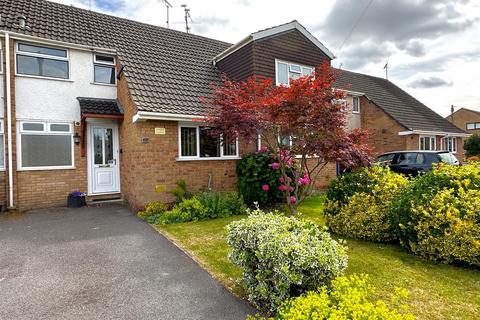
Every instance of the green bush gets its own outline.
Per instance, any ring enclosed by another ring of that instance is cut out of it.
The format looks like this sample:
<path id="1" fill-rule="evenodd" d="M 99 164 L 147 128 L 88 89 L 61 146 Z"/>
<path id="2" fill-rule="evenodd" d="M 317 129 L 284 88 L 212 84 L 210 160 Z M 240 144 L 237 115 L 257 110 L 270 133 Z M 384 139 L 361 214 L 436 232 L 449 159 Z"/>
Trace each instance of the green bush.
<path id="1" fill-rule="evenodd" d="M 154 219 L 147 221 L 153 224 L 167 224 L 183 222 L 206 220 L 213 219 L 235 215 L 244 214 L 247 208 L 241 197 L 235 192 L 203 192 L 184 200 L 174 206 L 172 210 L 168 211 L 163 210 L 160 214 L 156 215 Z"/>
<path id="2" fill-rule="evenodd" d="M 229 258 L 231 262 L 243 269 L 242 282 L 249 301 L 261 310 L 273 312 L 285 300 L 311 290 L 315 290 L 322 285 L 329 284 L 331 280 L 343 274 L 347 266 L 347 260 L 346 247 L 331 239 L 330 235 L 312 222 L 284 216 L 277 213 L 265 213 L 257 209 L 246 218 L 229 224 L 227 228 L 227 243 L 230 247 Z"/>
<path id="3" fill-rule="evenodd" d="M 389 168 L 376 167 L 363 169 L 354 173 L 347 174 L 345 177 L 341 177 L 333 184 L 333 188 L 327 194 L 327 198 L 325 210 L 328 225 L 334 233 L 352 238 L 383 242 L 395 240 L 395 236 L 394 227 L 392 226 L 391 207 L 391 203 L 401 189 L 408 184 L 408 180 L 403 176 L 393 172 Z"/>
<path id="4" fill-rule="evenodd" d="M 466 151 L 466 155 L 467 157 L 478 156 L 480 155 L 480 135 L 478 134 L 474 134 L 469 137 L 469 138 L 465 140 L 464 145 L 464 150 Z"/>
<path id="5" fill-rule="evenodd" d="M 375 291 L 373 287 L 369 285 L 367 276 L 359 276 L 354 275 L 347 277 L 340 277 L 332 281 L 331 289 L 323 286 L 316 292 L 311 291 L 304 294 L 299 297 L 288 300 L 280 307 L 275 318 L 277 320 L 337 320 L 341 319 L 350 320 L 382 319 L 387 320 L 413 320 L 414 316 L 408 313 L 406 305 L 402 302 L 406 297 L 408 293 L 403 289 L 397 289 L 388 304 L 383 300 L 374 301 L 373 296 Z M 260 317 L 255 318 L 251 317 L 248 319 L 263 319 Z"/>
<path id="6" fill-rule="evenodd" d="M 245 213 L 247 208 L 244 202 L 242 197 L 235 192 L 203 192 L 195 196 L 206 209 L 207 211 L 207 219 L 213 219 L 220 218 L 243 214 Z"/>
<path id="7" fill-rule="evenodd" d="M 143 210 L 138 212 L 137 215 L 139 217 L 147 222 L 151 224 L 157 224 L 162 215 L 166 212 L 167 208 L 167 206 L 163 203 L 158 201 L 154 201 L 146 205 L 146 206 Z"/>
<path id="8" fill-rule="evenodd" d="M 270 166 L 276 160 L 267 152 L 256 152 L 244 156 L 237 162 L 237 174 L 238 178 L 237 183 L 238 189 L 247 204 L 252 204 L 256 202 L 262 205 L 277 202 L 283 200 L 284 195 L 279 189 L 280 183 L 279 181 L 281 174 L 280 170 L 272 170 Z M 266 191 L 262 190 L 262 185 L 266 184 L 270 186 L 269 190 Z"/>
<path id="9" fill-rule="evenodd" d="M 189 199 L 193 197 L 193 194 L 189 191 L 186 182 L 183 180 L 179 180 L 181 181 L 177 181 L 177 187 L 174 188 L 170 193 L 174 196 L 176 200 L 175 202 L 178 203 L 186 199 Z"/>
<path id="10" fill-rule="evenodd" d="M 457 260 L 460 255 L 454 253 L 455 248 L 469 246 L 474 249 L 478 243 L 475 233 L 467 230 L 478 230 L 480 222 L 480 212 L 472 213 L 465 208 L 465 203 L 474 207 L 477 205 L 464 198 L 463 203 L 458 203 L 461 198 L 472 190 L 480 190 L 480 169 L 477 162 L 462 166 L 456 166 L 440 164 L 431 171 L 417 177 L 401 192 L 392 204 L 392 211 L 397 235 L 402 245 L 421 255 L 448 261 Z M 451 234 L 452 228 L 456 228 L 455 232 L 468 232 L 460 239 L 454 240 L 455 236 Z M 436 242 L 435 248 L 423 248 L 431 241 Z M 447 245 L 445 241 L 450 237 L 453 242 Z M 472 220 L 477 222 L 472 225 Z M 472 260 L 468 257 L 467 262 Z M 436 239 L 427 239 L 432 237 Z"/>

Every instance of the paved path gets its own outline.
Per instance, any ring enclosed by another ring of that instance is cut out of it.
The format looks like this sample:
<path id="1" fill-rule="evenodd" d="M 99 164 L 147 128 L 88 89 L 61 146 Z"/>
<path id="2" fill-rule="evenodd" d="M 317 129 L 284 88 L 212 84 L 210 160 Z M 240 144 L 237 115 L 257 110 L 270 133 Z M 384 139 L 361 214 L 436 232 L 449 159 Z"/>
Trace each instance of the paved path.
<path id="1" fill-rule="evenodd" d="M 232 295 L 192 260 L 144 222 L 134 216 L 125 207 L 105 207 L 101 208 L 64 209 L 43 210 L 26 214 L 0 216 L 0 319 L 185 319 L 244 319 L 252 310 L 249 306 Z"/>

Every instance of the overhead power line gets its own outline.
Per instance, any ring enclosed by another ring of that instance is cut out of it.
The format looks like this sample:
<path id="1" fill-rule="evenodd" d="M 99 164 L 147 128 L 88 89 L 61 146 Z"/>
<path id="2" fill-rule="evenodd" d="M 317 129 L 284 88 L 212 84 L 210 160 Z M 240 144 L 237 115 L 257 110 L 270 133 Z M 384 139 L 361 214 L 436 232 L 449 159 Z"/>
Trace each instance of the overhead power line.
<path id="1" fill-rule="evenodd" d="M 361 14 L 356 21 L 340 46 L 338 49 L 336 54 L 339 55 L 343 47 L 350 37 L 358 25 L 369 8 L 372 4 L 373 4 L 374 0 L 370 0 L 369 2 L 364 9 Z"/>

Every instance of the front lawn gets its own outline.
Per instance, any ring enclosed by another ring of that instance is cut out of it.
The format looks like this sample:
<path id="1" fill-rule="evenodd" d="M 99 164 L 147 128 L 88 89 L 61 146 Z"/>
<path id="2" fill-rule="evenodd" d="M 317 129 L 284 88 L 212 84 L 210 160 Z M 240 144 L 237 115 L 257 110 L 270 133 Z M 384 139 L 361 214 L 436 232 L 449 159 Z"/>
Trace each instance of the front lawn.
<path id="1" fill-rule="evenodd" d="M 400 246 L 374 243 L 352 240 L 348 240 L 347 244 L 349 248 L 349 262 L 348 273 L 364 273 L 369 274 L 372 284 L 378 289 L 377 295 L 381 298 L 388 298 L 395 287 L 403 287 L 408 289 L 410 293 L 409 299 L 410 311 L 420 319 L 480 319 L 480 271 L 470 270 L 423 260 L 403 250 Z M 212 274 L 236 294 L 242 296 L 242 289 L 237 283 L 242 271 L 230 263 L 227 258 L 228 249 L 225 240 L 225 226 L 232 221 L 240 219 L 245 216 L 236 216 L 227 218 L 207 221 L 174 224 L 156 227 L 164 234 L 186 251 Z M 325 223 L 322 213 L 324 196 L 315 196 L 305 201 L 299 209 L 304 218 L 312 220 L 321 225 Z"/>

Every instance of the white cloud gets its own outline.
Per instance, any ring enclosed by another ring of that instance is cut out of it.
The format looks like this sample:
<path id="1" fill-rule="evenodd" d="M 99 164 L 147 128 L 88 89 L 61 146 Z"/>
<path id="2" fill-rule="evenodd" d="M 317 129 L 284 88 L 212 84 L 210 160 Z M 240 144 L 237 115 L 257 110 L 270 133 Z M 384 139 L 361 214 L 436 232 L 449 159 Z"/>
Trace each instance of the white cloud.
<path id="1" fill-rule="evenodd" d="M 341 63 L 348 69 L 381 77 L 385 75 L 383 67 L 388 59 L 390 79 L 440 114 L 447 115 L 451 104 L 467 107 L 480 107 L 480 95 L 478 91 L 480 80 L 480 33 L 480 1 L 456 0 L 394 0 L 376 0 L 366 14 L 333 64 L 337 66 Z M 242 0 L 168 0 L 174 6 L 170 10 L 170 27 L 179 30 L 185 30 L 183 4 L 188 4 L 193 21 L 191 25 L 193 33 L 233 43 L 237 42 L 250 33 L 296 19 L 308 29 L 334 53 L 368 0 L 305 0 L 298 2 L 283 0 L 264 0 L 260 1 Z M 166 25 L 166 10 L 162 0 L 92 0 L 94 10 L 162 26 Z M 88 9 L 90 0 L 52 0 Z M 440 87 L 430 85 L 435 81 L 419 81 L 442 79 L 449 85 Z M 410 87 L 415 81 L 422 86 Z M 398 9 L 392 11 L 392 4 Z"/>

